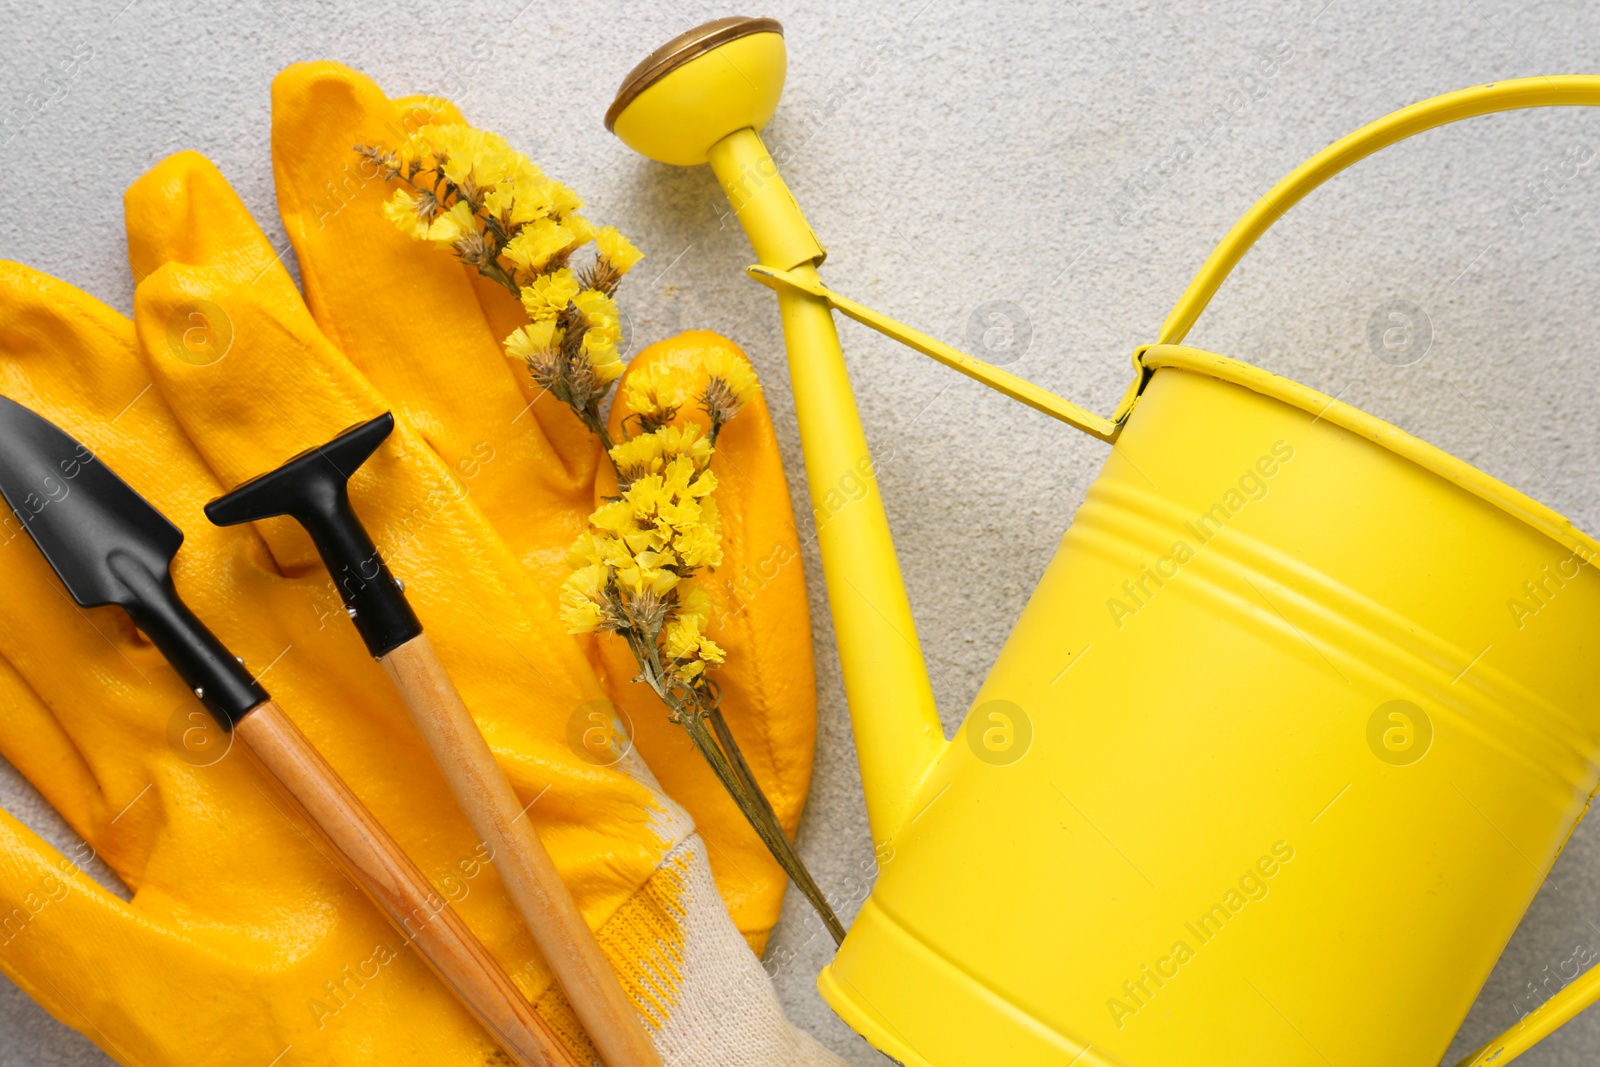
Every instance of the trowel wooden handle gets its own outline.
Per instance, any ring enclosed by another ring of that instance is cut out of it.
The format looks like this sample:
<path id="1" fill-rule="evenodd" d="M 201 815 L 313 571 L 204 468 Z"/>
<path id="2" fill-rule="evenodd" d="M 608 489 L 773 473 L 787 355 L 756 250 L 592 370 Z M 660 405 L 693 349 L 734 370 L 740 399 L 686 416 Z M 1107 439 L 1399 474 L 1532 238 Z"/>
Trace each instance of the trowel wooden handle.
<path id="1" fill-rule="evenodd" d="M 516 1063 L 525 1067 L 579 1067 L 515 985 L 449 905 L 282 710 L 269 700 L 244 715 L 235 725 L 236 734 L 336 848 L 348 870 L 396 927 Z"/>
<path id="2" fill-rule="evenodd" d="M 479 837 L 493 849 L 493 862 L 510 896 L 607 1067 L 660 1067 L 661 1061 L 637 1012 L 630 1002 L 500 767 L 428 640 L 422 633 L 379 659 L 405 701 L 418 728 Z"/>

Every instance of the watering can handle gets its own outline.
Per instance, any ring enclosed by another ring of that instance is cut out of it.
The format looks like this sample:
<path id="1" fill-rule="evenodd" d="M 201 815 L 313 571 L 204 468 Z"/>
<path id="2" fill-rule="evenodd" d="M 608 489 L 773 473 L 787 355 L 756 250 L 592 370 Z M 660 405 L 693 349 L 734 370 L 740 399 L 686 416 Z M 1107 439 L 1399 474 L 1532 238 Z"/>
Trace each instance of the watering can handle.
<path id="1" fill-rule="evenodd" d="M 1379 149 L 1440 125 L 1495 112 L 1546 106 L 1600 105 L 1600 75 L 1562 75 L 1502 81 L 1442 95 L 1403 108 L 1331 144 L 1285 177 L 1247 212 L 1217 246 L 1179 300 L 1160 331 L 1158 344 L 1179 344 L 1243 255 L 1272 224 L 1320 184 Z M 915 329 L 832 291 L 814 275 L 757 264 L 746 269 L 751 278 L 778 291 L 798 291 L 819 299 L 841 313 L 1023 403 L 1104 441 L 1115 441 L 1147 378 L 1140 361 L 1144 348 L 1135 353 L 1135 365 L 1141 369 L 1110 418 L 1101 417 L 1008 372 L 967 355 Z"/>
<path id="2" fill-rule="evenodd" d="M 1336 141 L 1288 174 L 1241 218 L 1211 254 L 1163 324 L 1158 344 L 1180 344 L 1238 261 L 1273 223 L 1318 186 L 1361 159 L 1395 142 L 1445 124 L 1490 113 L 1534 107 L 1600 105 L 1600 75 L 1563 75 L 1518 79 L 1491 83 L 1434 97 L 1403 108 Z"/>

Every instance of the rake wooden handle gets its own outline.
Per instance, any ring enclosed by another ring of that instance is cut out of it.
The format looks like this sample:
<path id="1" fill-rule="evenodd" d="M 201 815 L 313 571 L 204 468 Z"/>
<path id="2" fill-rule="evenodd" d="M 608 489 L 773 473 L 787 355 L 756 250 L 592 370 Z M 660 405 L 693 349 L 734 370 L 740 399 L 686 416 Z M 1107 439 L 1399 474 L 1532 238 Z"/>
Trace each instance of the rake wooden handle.
<path id="1" fill-rule="evenodd" d="M 511 787 L 424 633 L 419 635 L 378 659 L 404 699 L 416 724 L 478 836 L 494 850 L 493 861 L 510 896 L 607 1067 L 661 1067 L 661 1061 L 635 1008 L 631 1004 Z"/>
<path id="2" fill-rule="evenodd" d="M 283 711 L 269 699 L 240 718 L 234 731 L 336 849 L 349 872 L 438 975 L 520 1067 L 580 1067 L 501 968 L 456 913 Z"/>

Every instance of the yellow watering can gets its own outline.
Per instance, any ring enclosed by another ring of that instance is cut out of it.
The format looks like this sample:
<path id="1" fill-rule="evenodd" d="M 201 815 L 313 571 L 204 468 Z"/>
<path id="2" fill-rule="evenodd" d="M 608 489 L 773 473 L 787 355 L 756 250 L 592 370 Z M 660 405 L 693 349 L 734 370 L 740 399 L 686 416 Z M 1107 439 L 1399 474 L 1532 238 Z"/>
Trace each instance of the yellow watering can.
<path id="1" fill-rule="evenodd" d="M 1504 109 L 1600 103 L 1600 76 L 1534 78 L 1482 86 L 1412 105 L 1330 146 L 1264 195 L 1211 256 L 1158 335 L 1134 354 L 1135 379 L 1112 418 L 1101 418 L 827 290 L 815 269 L 825 256 L 756 133 L 776 109 L 787 64 L 781 29 L 774 20 L 731 18 L 701 26 L 655 51 L 626 80 L 606 122 L 632 148 L 665 164 L 711 163 L 761 261 L 750 274 L 777 291 L 825 574 L 881 874 L 819 989 L 831 1006 L 881 1051 L 915 1067 L 1431 1067 L 1438 1062 L 1600 781 L 1599 544 L 1548 508 L 1385 422 L 1293 382 L 1180 342 L 1234 264 L 1269 225 L 1321 182 L 1382 146 L 1444 123 Z M 831 314 L 835 309 L 1114 446 L 954 742 L 943 737 Z M 1589 971 L 1466 1063 L 1500 1067 L 1600 997 L 1600 973 Z"/>

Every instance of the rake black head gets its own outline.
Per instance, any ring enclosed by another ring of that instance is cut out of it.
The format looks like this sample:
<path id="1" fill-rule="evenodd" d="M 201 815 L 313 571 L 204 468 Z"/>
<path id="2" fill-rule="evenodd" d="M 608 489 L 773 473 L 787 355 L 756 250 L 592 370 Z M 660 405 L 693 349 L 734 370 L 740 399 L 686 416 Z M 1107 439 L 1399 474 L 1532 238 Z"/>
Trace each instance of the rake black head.
<path id="1" fill-rule="evenodd" d="M 381 657 L 423 632 L 421 625 L 349 501 L 348 480 L 394 430 L 393 416 L 387 413 L 345 431 L 327 444 L 308 449 L 272 471 L 249 481 L 207 505 L 205 515 L 216 525 L 227 526 L 279 516 L 289 516 L 305 527 L 332 577 L 347 611 L 374 657 Z"/>
<path id="2" fill-rule="evenodd" d="M 266 692 L 179 599 L 170 574 L 170 564 L 183 541 L 183 533 L 75 439 L 24 406 L 0 396 L 0 494 L 78 604 L 85 607 L 116 605 L 125 609 L 225 728 L 268 698 Z"/>

